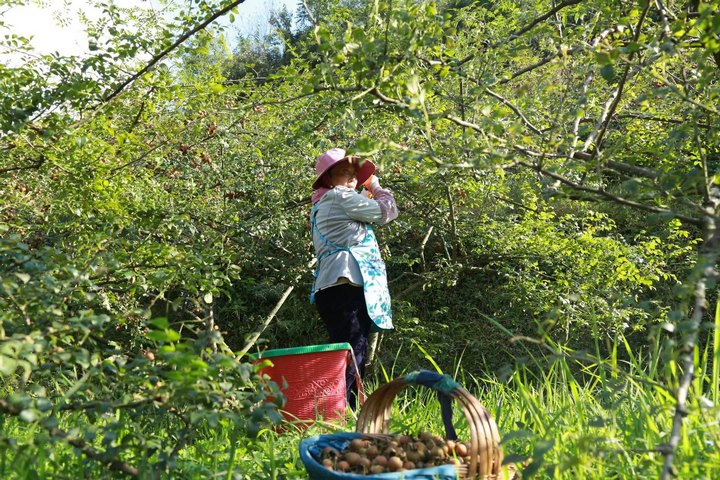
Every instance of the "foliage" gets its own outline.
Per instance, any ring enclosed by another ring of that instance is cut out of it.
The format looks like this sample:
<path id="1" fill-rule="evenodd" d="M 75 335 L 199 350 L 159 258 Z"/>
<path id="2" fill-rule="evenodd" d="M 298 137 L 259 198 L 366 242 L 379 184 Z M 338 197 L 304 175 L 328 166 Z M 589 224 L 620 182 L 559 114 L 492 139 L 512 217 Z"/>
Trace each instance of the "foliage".
<path id="1" fill-rule="evenodd" d="M 403 215 L 379 232 L 390 274 L 397 331 L 381 340 L 380 360 L 407 371 L 429 358 L 445 370 L 460 362 L 470 378 L 529 362 L 495 387 L 499 404 L 524 407 L 500 421 L 523 442 L 516 447 L 549 477 L 571 472 L 590 477 L 595 470 L 619 478 L 656 472 L 663 460 L 635 453 L 656 448 L 684 474 L 703 476 L 688 455 L 694 448 L 714 458 L 669 421 L 687 388 L 696 427 L 709 386 L 702 375 L 716 368 L 717 346 L 702 330 L 716 256 L 716 194 L 720 140 L 717 118 L 720 52 L 717 0 L 665 5 L 661 2 L 517 2 L 307 2 L 295 31 L 286 12 L 276 17 L 277 36 L 230 46 L 220 25 L 203 30 L 177 46 L 179 36 L 237 2 L 194 1 L 172 18 L 101 2 L 102 19 L 86 23 L 92 48 L 88 57 L 34 56 L 26 38 L 5 36 L 0 48 L 19 55 L 19 63 L 0 66 L 0 235 L 0 372 L 5 383 L 0 408 L 8 416 L 0 436 L 12 453 L 0 460 L 2 471 L 22 471 L 33 457 L 44 458 L 37 475 L 58 473 L 70 463 L 72 448 L 97 462 L 77 476 L 95 476 L 103 465 L 136 477 L 174 470 L 190 476 L 232 472 L 238 462 L 270 478 L 298 473 L 291 454 L 277 465 L 269 431 L 260 444 L 245 440 L 278 417 L 265 395 L 281 398 L 236 351 L 261 347 L 248 341 L 289 287 L 297 287 L 259 343 L 278 347 L 323 342 L 322 329 L 306 299 L 311 280 L 307 217 L 313 160 L 324 149 L 340 145 L 376 161 L 383 184 L 393 188 Z M 537 360 L 550 344 L 555 357 L 612 358 L 609 378 L 580 361 L 546 365 Z M 609 459 L 627 458 L 628 469 L 605 472 L 602 461 L 580 453 L 590 443 Z M 222 467 L 193 462 L 214 448 L 227 454 Z M 623 443 L 619 453 L 593 441 L 601 437 Z M 563 423 L 571 406 L 582 414 L 575 426 Z M 563 443 L 575 446 L 566 456 L 552 448 Z M 588 434 L 581 430 L 599 419 L 606 423 Z M 542 416 L 538 396 L 556 416 Z M 695 366 L 701 370 L 700 383 L 689 384 Z M 624 383 L 616 383 L 618 370 L 629 372 Z M 660 414 L 652 429 L 640 426 Z"/>

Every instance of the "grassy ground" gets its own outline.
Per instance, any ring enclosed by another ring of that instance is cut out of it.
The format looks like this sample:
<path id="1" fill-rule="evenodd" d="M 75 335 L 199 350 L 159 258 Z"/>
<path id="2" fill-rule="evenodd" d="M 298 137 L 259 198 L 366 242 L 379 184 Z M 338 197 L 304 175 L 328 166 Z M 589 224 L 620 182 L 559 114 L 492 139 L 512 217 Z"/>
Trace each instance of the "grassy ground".
<path id="1" fill-rule="evenodd" d="M 621 362 L 613 358 L 600 362 L 585 355 L 555 350 L 555 355 L 529 366 L 516 369 L 501 380 L 496 377 L 475 378 L 465 373 L 460 366 L 451 374 L 484 404 L 498 423 L 506 456 L 513 461 L 530 461 L 524 469 L 524 478 L 561 479 L 628 479 L 659 478 L 664 459 L 660 449 L 669 439 L 674 405 L 672 390 L 676 373 L 672 368 L 661 373 L 657 362 L 625 352 L 628 360 Z M 335 431 L 353 431 L 356 417 L 350 413 L 345 424 L 321 422 L 304 431 L 289 426 L 282 434 L 265 429 L 252 441 L 239 436 L 233 425 L 223 424 L 208 429 L 191 445 L 181 450 L 171 473 L 163 478 L 271 479 L 308 478 L 298 455 L 298 442 L 310 435 Z M 108 478 L 113 477 L 101 463 L 87 459 L 65 443 L 58 442 L 16 419 L 0 419 L 1 436 L 14 439 L 0 446 L 0 479 L 53 478 Z M 689 397 L 689 408 L 674 465 L 677 479 L 720 479 L 720 415 L 717 371 L 709 360 L 718 352 L 697 352 L 700 372 Z M 395 398 L 391 430 L 412 433 L 426 430 L 441 434 L 443 430 L 438 406 L 433 393 L 425 388 L 407 388 Z M 466 421 L 456 408 L 454 419 L 461 438 L 469 438 Z M 377 385 L 367 384 L 368 391 L 405 372 L 383 372 Z M 68 417 L 61 426 L 67 430 L 82 426 L 79 419 Z M 151 465 L 156 459 L 131 459 L 134 465 Z M 161 429 L 166 427 L 148 418 L 147 429 Z M 154 478 L 148 473 L 140 473 L 144 478 Z"/>

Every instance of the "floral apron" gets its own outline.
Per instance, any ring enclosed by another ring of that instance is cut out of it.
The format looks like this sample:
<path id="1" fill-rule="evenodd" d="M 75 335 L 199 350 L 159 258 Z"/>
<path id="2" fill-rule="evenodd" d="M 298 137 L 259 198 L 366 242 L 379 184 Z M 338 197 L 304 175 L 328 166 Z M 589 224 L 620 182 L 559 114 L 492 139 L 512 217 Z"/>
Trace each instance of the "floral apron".
<path id="1" fill-rule="evenodd" d="M 312 229 L 318 232 L 319 238 L 331 249 L 319 257 L 315 270 L 313 284 L 311 290 L 310 303 L 314 303 L 315 283 L 320 265 L 323 259 L 340 251 L 349 251 L 357 263 L 363 278 L 363 290 L 368 314 L 373 323 L 372 330 L 376 331 L 393 329 L 390 297 L 387 281 L 385 264 L 381 257 L 376 238 L 372 226 L 366 224 L 366 234 L 362 241 L 355 245 L 348 247 L 338 246 L 329 241 L 319 230 L 315 220 L 317 209 L 314 205 L 311 215 Z"/>

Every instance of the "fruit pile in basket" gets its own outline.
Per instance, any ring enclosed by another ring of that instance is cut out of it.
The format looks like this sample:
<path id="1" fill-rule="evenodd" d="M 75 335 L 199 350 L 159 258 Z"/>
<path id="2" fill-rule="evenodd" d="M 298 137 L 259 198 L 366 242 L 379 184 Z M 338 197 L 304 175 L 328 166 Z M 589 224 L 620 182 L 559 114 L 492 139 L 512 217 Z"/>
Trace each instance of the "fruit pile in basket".
<path id="1" fill-rule="evenodd" d="M 395 472 L 431 467 L 447 464 L 459 466 L 470 462 L 469 443 L 445 439 L 427 432 L 423 432 L 418 435 L 368 435 L 351 440 L 345 449 L 339 450 L 331 446 L 323 448 L 317 461 L 329 470 L 340 472 L 367 475 Z"/>

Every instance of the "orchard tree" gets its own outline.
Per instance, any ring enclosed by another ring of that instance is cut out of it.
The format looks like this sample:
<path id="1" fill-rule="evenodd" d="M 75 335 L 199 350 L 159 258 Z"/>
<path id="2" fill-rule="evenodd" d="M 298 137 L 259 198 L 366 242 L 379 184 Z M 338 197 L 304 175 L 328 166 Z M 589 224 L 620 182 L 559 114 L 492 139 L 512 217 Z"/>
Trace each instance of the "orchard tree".
<path id="1" fill-rule="evenodd" d="M 467 248 L 458 217 L 458 196 L 464 198 L 476 178 L 496 184 L 498 176 L 519 179 L 529 171 L 539 180 L 537 189 L 530 194 L 482 189 L 497 199 L 552 220 L 571 203 L 599 209 L 618 221 L 634 218 L 630 239 L 661 269 L 639 270 L 638 263 L 622 263 L 624 252 L 617 257 L 611 281 L 627 279 L 654 289 L 659 276 L 682 275 L 675 301 L 661 309 L 658 321 L 667 333 L 668 382 L 676 394 L 676 414 L 667 445 L 660 448 L 666 459 L 662 477 L 670 476 L 694 370 L 693 354 L 707 310 L 706 289 L 714 284 L 718 250 L 717 209 L 720 194 L 717 183 L 720 154 L 718 114 L 719 35 L 718 2 L 584 2 L 569 0 L 562 2 L 374 2 L 366 21 L 356 17 L 338 29 L 342 13 L 314 29 L 320 61 L 313 69 L 303 70 L 300 62 L 284 72 L 302 79 L 304 86 L 295 104 L 312 95 L 327 107 L 328 117 L 344 121 L 344 137 L 355 142 L 354 153 L 377 156 L 382 169 L 390 159 L 406 172 L 405 187 L 418 178 L 430 183 L 434 201 L 443 197 L 444 233 L 440 247 L 450 262 Z M 665 255 L 684 260 L 689 247 L 695 254 L 691 268 L 668 271 L 662 264 Z M 473 182 L 455 182 L 458 170 L 466 170 Z M 577 284 L 569 286 L 568 305 L 578 298 Z M 427 226 L 427 235 L 418 239 L 424 249 L 433 230 Z M 548 286 L 559 279 L 557 265 Z M 593 211 L 583 215 L 592 226 Z M 361 138 L 351 138 L 358 130 L 366 130 Z M 675 361 L 680 367 L 678 376 L 673 376 Z M 593 231 L 583 227 L 582 234 L 591 236 Z M 608 248 L 599 242 L 590 248 Z M 375 121 L 379 128 L 368 132 Z"/>
<path id="2" fill-rule="evenodd" d="M 403 216 L 380 233 L 389 269 L 398 334 L 383 339 L 379 354 L 392 361 L 408 343 L 420 347 L 401 359 L 408 367 L 424 356 L 448 363 L 460 358 L 473 375 L 523 351 L 506 333 L 569 356 L 590 344 L 628 334 L 665 332 L 657 357 L 667 360 L 663 386 L 677 394 L 675 421 L 667 443 L 656 447 L 666 457 L 662 475 L 670 475 L 685 410 L 699 408 L 699 391 L 688 396 L 707 298 L 717 261 L 718 55 L 718 1 L 704 2 L 518 2 L 304 2 L 298 31 L 282 17 L 283 57 L 258 75 L 235 69 L 218 17 L 242 14 L 242 1 L 196 1 L 172 18 L 102 2 L 103 17 L 87 24 L 92 50 L 88 57 L 34 56 L 26 39 L 9 36 L 2 46 L 23 56 L 20 66 L 0 66 L 3 109 L 0 118 L 1 211 L 0 370 L 8 386 L 0 410 L 116 470 L 135 476 L 177 468 L 179 452 L 205 429 L 221 425 L 249 435 L 277 416 L 272 405 L 262 402 L 274 385 L 264 385 L 244 355 L 264 342 L 281 347 L 316 337 L 320 328 L 307 301 L 312 256 L 307 221 L 314 157 L 325 149 L 340 145 L 376 161 L 384 185 L 394 188 Z M 1 432 L 14 457 L 29 461 L 36 451 Z M 71 416 L 86 426 L 83 432 L 67 431 L 63 422 Z M 147 428 L 150 420 L 167 422 L 166 432 Z"/>
<path id="3" fill-rule="evenodd" d="M 198 2 L 169 21 L 149 10 L 119 8 L 112 3 L 96 2 L 102 13 L 101 19 L 87 24 L 91 53 L 85 57 L 65 57 L 59 54 L 35 55 L 27 39 L 10 35 L 1 46 L 20 60 L 0 68 L 0 87 L 4 104 L 0 118 L 0 190 L 4 199 L 0 212 L 0 370 L 6 387 L 0 401 L 2 414 L 30 427 L 34 435 L 14 438 L 15 424 L 4 424 L 1 434 L 4 456 L 13 465 L 32 465 L 58 442 L 95 461 L 87 467 L 87 475 L 99 476 L 106 467 L 132 477 L 154 475 L 177 468 L 180 451 L 198 440 L 206 429 L 222 425 L 236 436 L 256 434 L 264 424 L 279 420 L 275 403 L 266 401 L 268 393 L 281 402 L 275 383 L 266 385 L 253 364 L 239 358 L 227 347 L 213 318 L 214 299 L 241 274 L 238 255 L 228 254 L 228 235 L 214 223 L 219 216 L 225 221 L 226 193 L 217 176 L 226 144 L 218 123 L 207 111 L 228 105 L 213 69 L 204 72 L 202 83 L 182 83 L 171 61 L 178 52 L 203 49 L 203 37 L 194 35 L 242 2 Z M 56 468 L 62 469 L 62 456 L 58 454 Z M 69 419 L 83 425 L 79 430 Z"/>

